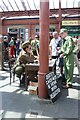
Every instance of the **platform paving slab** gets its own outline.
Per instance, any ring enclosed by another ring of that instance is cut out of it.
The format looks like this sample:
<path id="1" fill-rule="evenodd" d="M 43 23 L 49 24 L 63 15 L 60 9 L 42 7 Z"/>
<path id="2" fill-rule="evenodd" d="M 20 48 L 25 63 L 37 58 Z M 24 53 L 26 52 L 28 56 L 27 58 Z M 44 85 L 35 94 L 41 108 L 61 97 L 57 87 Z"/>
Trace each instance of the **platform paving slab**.
<path id="1" fill-rule="evenodd" d="M 70 118 L 74 118 L 71 120 L 78 119 L 80 116 L 80 100 L 80 77 L 78 76 L 78 72 L 76 67 L 75 66 L 74 73 L 73 88 L 65 89 L 62 90 L 62 92 L 61 96 L 56 102 L 52 103 L 51 100 L 44 99 L 40 99 L 37 95 L 29 95 L 29 93 L 28 91 L 24 91 L 24 88 L 20 88 L 19 85 L 19 81 L 17 77 L 16 80 L 16 81 L 10 85 L 9 76 L 9 71 L 0 71 L 0 107 L 1 111 L 0 112 L 1 118 L 50 118 L 52 120 L 54 117 L 54 120 L 58 119 L 61 120 L 65 120 Z"/>

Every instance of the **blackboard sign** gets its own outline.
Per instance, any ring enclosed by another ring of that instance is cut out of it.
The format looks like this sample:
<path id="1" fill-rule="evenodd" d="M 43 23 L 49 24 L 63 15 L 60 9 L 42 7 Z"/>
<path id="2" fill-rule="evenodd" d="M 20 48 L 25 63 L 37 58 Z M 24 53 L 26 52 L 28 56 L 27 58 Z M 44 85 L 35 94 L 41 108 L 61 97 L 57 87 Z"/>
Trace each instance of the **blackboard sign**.
<path id="1" fill-rule="evenodd" d="M 45 77 L 46 83 L 48 90 L 49 95 L 51 100 L 53 101 L 51 102 L 55 102 L 59 97 L 61 93 L 60 87 L 62 86 L 58 86 L 61 84 L 57 83 L 61 81 L 58 81 L 59 77 L 59 75 L 54 75 L 54 72 L 50 72 L 48 73 L 47 73 Z"/>

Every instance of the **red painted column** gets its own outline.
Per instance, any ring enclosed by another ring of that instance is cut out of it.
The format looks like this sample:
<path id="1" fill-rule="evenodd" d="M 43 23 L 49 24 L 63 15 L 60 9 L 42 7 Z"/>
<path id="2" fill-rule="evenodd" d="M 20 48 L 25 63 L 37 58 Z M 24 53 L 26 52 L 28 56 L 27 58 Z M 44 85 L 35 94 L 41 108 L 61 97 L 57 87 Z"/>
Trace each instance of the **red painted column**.
<path id="1" fill-rule="evenodd" d="M 41 0 L 40 3 L 40 63 L 38 75 L 38 96 L 41 98 L 45 98 L 45 100 L 48 96 L 48 93 L 45 80 L 45 75 L 49 70 L 49 66 L 48 68 L 49 64 L 49 0 Z"/>
<path id="2" fill-rule="evenodd" d="M 2 48 L 2 36 L 1 38 L 2 34 L 2 23 L 1 14 L 0 16 L 0 63 L 1 67 L 0 68 L 2 71 L 3 67 L 3 63 L 2 60 L 3 62 L 2 57 L 3 59 L 2 55 L 2 51 L 3 53 Z"/>
<path id="3" fill-rule="evenodd" d="M 29 33 L 28 31 L 29 35 L 29 39 L 32 35 L 31 32 L 32 31 L 30 18 L 29 19 L 28 21 L 29 25 Z"/>
<path id="4" fill-rule="evenodd" d="M 60 31 L 62 23 L 62 17 L 61 4 L 61 0 L 59 0 L 59 30 L 57 31 Z"/>

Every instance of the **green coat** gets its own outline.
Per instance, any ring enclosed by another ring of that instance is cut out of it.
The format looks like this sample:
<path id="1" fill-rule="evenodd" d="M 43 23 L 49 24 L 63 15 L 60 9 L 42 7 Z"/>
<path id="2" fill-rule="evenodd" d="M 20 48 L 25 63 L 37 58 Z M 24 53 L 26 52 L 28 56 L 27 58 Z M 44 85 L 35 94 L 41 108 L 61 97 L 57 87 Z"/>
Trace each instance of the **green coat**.
<path id="1" fill-rule="evenodd" d="M 73 52 L 74 48 L 74 43 L 71 37 L 69 36 L 68 36 L 64 39 L 62 39 L 62 44 L 60 52 L 63 54 L 64 58 L 63 57 L 64 63 L 64 68 L 65 72 L 66 82 L 68 84 L 72 84 L 73 73 L 74 65 L 74 56 Z"/>

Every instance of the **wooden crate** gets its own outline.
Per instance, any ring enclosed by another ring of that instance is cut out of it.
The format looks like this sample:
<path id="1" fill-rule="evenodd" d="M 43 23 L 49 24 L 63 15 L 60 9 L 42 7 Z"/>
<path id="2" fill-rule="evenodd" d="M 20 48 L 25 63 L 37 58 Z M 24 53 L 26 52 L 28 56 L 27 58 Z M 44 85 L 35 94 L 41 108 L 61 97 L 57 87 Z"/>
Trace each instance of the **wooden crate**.
<path id="1" fill-rule="evenodd" d="M 28 86 L 28 90 L 30 95 L 37 95 L 37 86 Z"/>
<path id="2" fill-rule="evenodd" d="M 38 82 L 34 82 L 30 81 L 29 84 L 31 86 L 37 86 L 38 88 Z"/>

